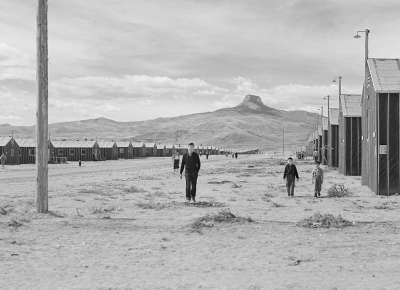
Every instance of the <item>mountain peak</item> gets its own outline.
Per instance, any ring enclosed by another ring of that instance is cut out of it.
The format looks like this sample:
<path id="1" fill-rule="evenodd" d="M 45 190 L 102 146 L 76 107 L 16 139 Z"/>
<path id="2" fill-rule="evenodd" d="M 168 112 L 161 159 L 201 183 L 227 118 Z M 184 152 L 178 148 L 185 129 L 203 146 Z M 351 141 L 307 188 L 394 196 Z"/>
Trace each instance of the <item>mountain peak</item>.
<path id="1" fill-rule="evenodd" d="M 247 103 L 262 105 L 264 105 L 264 103 L 262 101 L 261 97 L 256 95 L 246 95 L 243 100 L 242 103 L 242 104 Z"/>
<path id="2" fill-rule="evenodd" d="M 254 95 L 246 95 L 243 100 L 236 108 L 237 109 L 242 112 L 262 113 L 265 114 L 275 114 L 279 112 L 278 110 L 269 107 L 264 104 L 260 96 Z"/>

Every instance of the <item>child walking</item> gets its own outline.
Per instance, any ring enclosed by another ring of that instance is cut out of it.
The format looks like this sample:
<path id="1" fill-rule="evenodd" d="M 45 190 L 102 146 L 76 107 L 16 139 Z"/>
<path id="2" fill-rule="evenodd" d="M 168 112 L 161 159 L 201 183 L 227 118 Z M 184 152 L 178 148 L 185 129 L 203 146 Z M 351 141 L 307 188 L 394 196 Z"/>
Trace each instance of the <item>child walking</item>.
<path id="1" fill-rule="evenodd" d="M 316 160 L 316 164 L 314 169 L 312 172 L 312 183 L 316 185 L 315 186 L 314 197 L 320 197 L 321 189 L 323 182 L 323 171 L 321 167 L 320 169 L 320 162 Z"/>
<path id="2" fill-rule="evenodd" d="M 288 163 L 285 168 L 283 178 L 286 179 L 286 183 L 287 191 L 289 197 L 293 197 L 294 196 L 295 180 L 296 178 L 298 181 L 299 177 L 298 172 L 296 167 L 294 163 L 293 165 L 293 158 L 289 157 L 288 159 Z"/>

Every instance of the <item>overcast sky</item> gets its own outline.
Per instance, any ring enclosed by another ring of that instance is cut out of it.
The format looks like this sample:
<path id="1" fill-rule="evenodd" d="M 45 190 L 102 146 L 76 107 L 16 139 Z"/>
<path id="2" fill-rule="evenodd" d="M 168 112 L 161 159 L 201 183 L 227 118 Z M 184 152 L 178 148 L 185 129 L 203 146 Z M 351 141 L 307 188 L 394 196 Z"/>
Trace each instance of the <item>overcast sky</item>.
<path id="1" fill-rule="evenodd" d="M 338 75 L 342 75 L 344 92 L 361 93 L 363 70 L 364 39 L 353 39 L 354 31 L 368 27 L 370 31 L 370 57 L 400 57 L 400 0 L 365 1 L 354 0 L 260 0 L 256 1 L 190 0 L 49 0 L 49 122 L 92 118 L 102 116 L 121 121 L 131 121 L 213 110 L 238 104 L 245 94 L 258 94 L 268 106 L 289 110 L 297 109 L 314 110 L 321 106 L 323 95 L 331 94 L 335 96 L 332 102 L 337 103 L 337 86 L 331 81 Z M 0 0 L 0 123 L 33 124 L 36 104 L 35 60 L 36 54 L 36 0 Z"/>

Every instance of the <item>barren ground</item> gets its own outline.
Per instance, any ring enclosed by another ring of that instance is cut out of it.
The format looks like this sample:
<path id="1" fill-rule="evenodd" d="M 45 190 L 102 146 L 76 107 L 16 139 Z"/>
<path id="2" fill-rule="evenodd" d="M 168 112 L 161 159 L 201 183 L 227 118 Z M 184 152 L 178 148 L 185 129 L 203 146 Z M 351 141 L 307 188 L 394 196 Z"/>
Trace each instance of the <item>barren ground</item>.
<path id="1" fill-rule="evenodd" d="M 400 200 L 398 196 L 380 197 L 360 185 L 360 177 L 343 177 L 333 170 L 327 170 L 322 194 L 326 196 L 327 188 L 334 183 L 343 183 L 352 193 L 350 197 L 313 199 L 311 176 L 312 165 L 308 162 L 298 162 L 301 179 L 296 188 L 295 198 L 288 199 L 282 177 L 283 166 L 279 162 L 260 156 L 239 156 L 238 160 L 219 156 L 203 162 L 198 187 L 198 206 L 184 204 L 184 181 L 171 171 L 171 158 L 157 158 L 86 163 L 80 168 L 74 163 L 62 165 L 50 165 L 49 205 L 51 213 L 44 216 L 34 212 L 35 173 L 33 165 L 9 166 L 0 172 L 0 205 L 5 211 L 0 216 L 0 289 L 400 289 Z M 316 213 L 340 214 L 355 225 L 343 228 L 306 228 L 296 225 L 299 221 Z M 196 219 L 227 208 L 237 216 L 251 218 L 254 222 L 245 221 L 216 223 L 213 227 L 196 228 L 192 226 Z"/>

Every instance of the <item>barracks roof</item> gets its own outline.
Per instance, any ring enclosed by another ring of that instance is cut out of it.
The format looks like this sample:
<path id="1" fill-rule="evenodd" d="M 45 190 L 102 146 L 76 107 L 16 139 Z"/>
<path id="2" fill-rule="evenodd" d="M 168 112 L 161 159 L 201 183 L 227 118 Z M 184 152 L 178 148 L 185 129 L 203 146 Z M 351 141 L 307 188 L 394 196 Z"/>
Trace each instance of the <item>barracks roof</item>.
<path id="1" fill-rule="evenodd" d="M 398 59 L 369 58 L 367 62 L 368 66 L 371 76 L 371 80 L 373 85 L 376 92 L 400 92 L 400 60 Z"/>
<path id="2" fill-rule="evenodd" d="M 130 147 L 128 146 L 132 143 L 129 141 L 117 141 L 116 143 L 119 148 L 125 148 Z"/>
<path id="3" fill-rule="evenodd" d="M 144 143 L 142 142 L 132 142 L 133 147 L 136 148 L 140 148 L 144 146 Z"/>
<path id="4" fill-rule="evenodd" d="M 341 107 L 343 114 L 344 117 L 360 117 L 361 115 L 361 95 L 351 94 L 342 94 L 341 97 Z"/>
<path id="5" fill-rule="evenodd" d="M 27 147 L 31 148 L 36 147 L 36 140 L 32 138 L 17 138 L 16 141 L 20 148 L 21 147 Z"/>
<path id="6" fill-rule="evenodd" d="M 327 117 L 323 117 L 322 120 L 322 129 L 324 130 L 328 130 L 328 119 Z"/>
<path id="7" fill-rule="evenodd" d="M 116 143 L 117 142 L 111 141 L 99 141 L 97 142 L 100 148 L 113 148 Z"/>
<path id="8" fill-rule="evenodd" d="M 321 126 L 318 126 L 317 131 L 317 135 L 322 136 L 323 135 L 322 132 L 323 131 Z"/>
<path id="9" fill-rule="evenodd" d="M 60 141 L 51 141 L 54 147 L 57 148 L 93 148 L 96 143 L 96 141 L 82 141 L 66 140 L 62 140 Z"/>
<path id="10" fill-rule="evenodd" d="M 339 113 L 339 108 L 330 108 L 330 114 L 329 119 L 331 120 L 329 120 L 331 125 L 338 125 Z"/>

